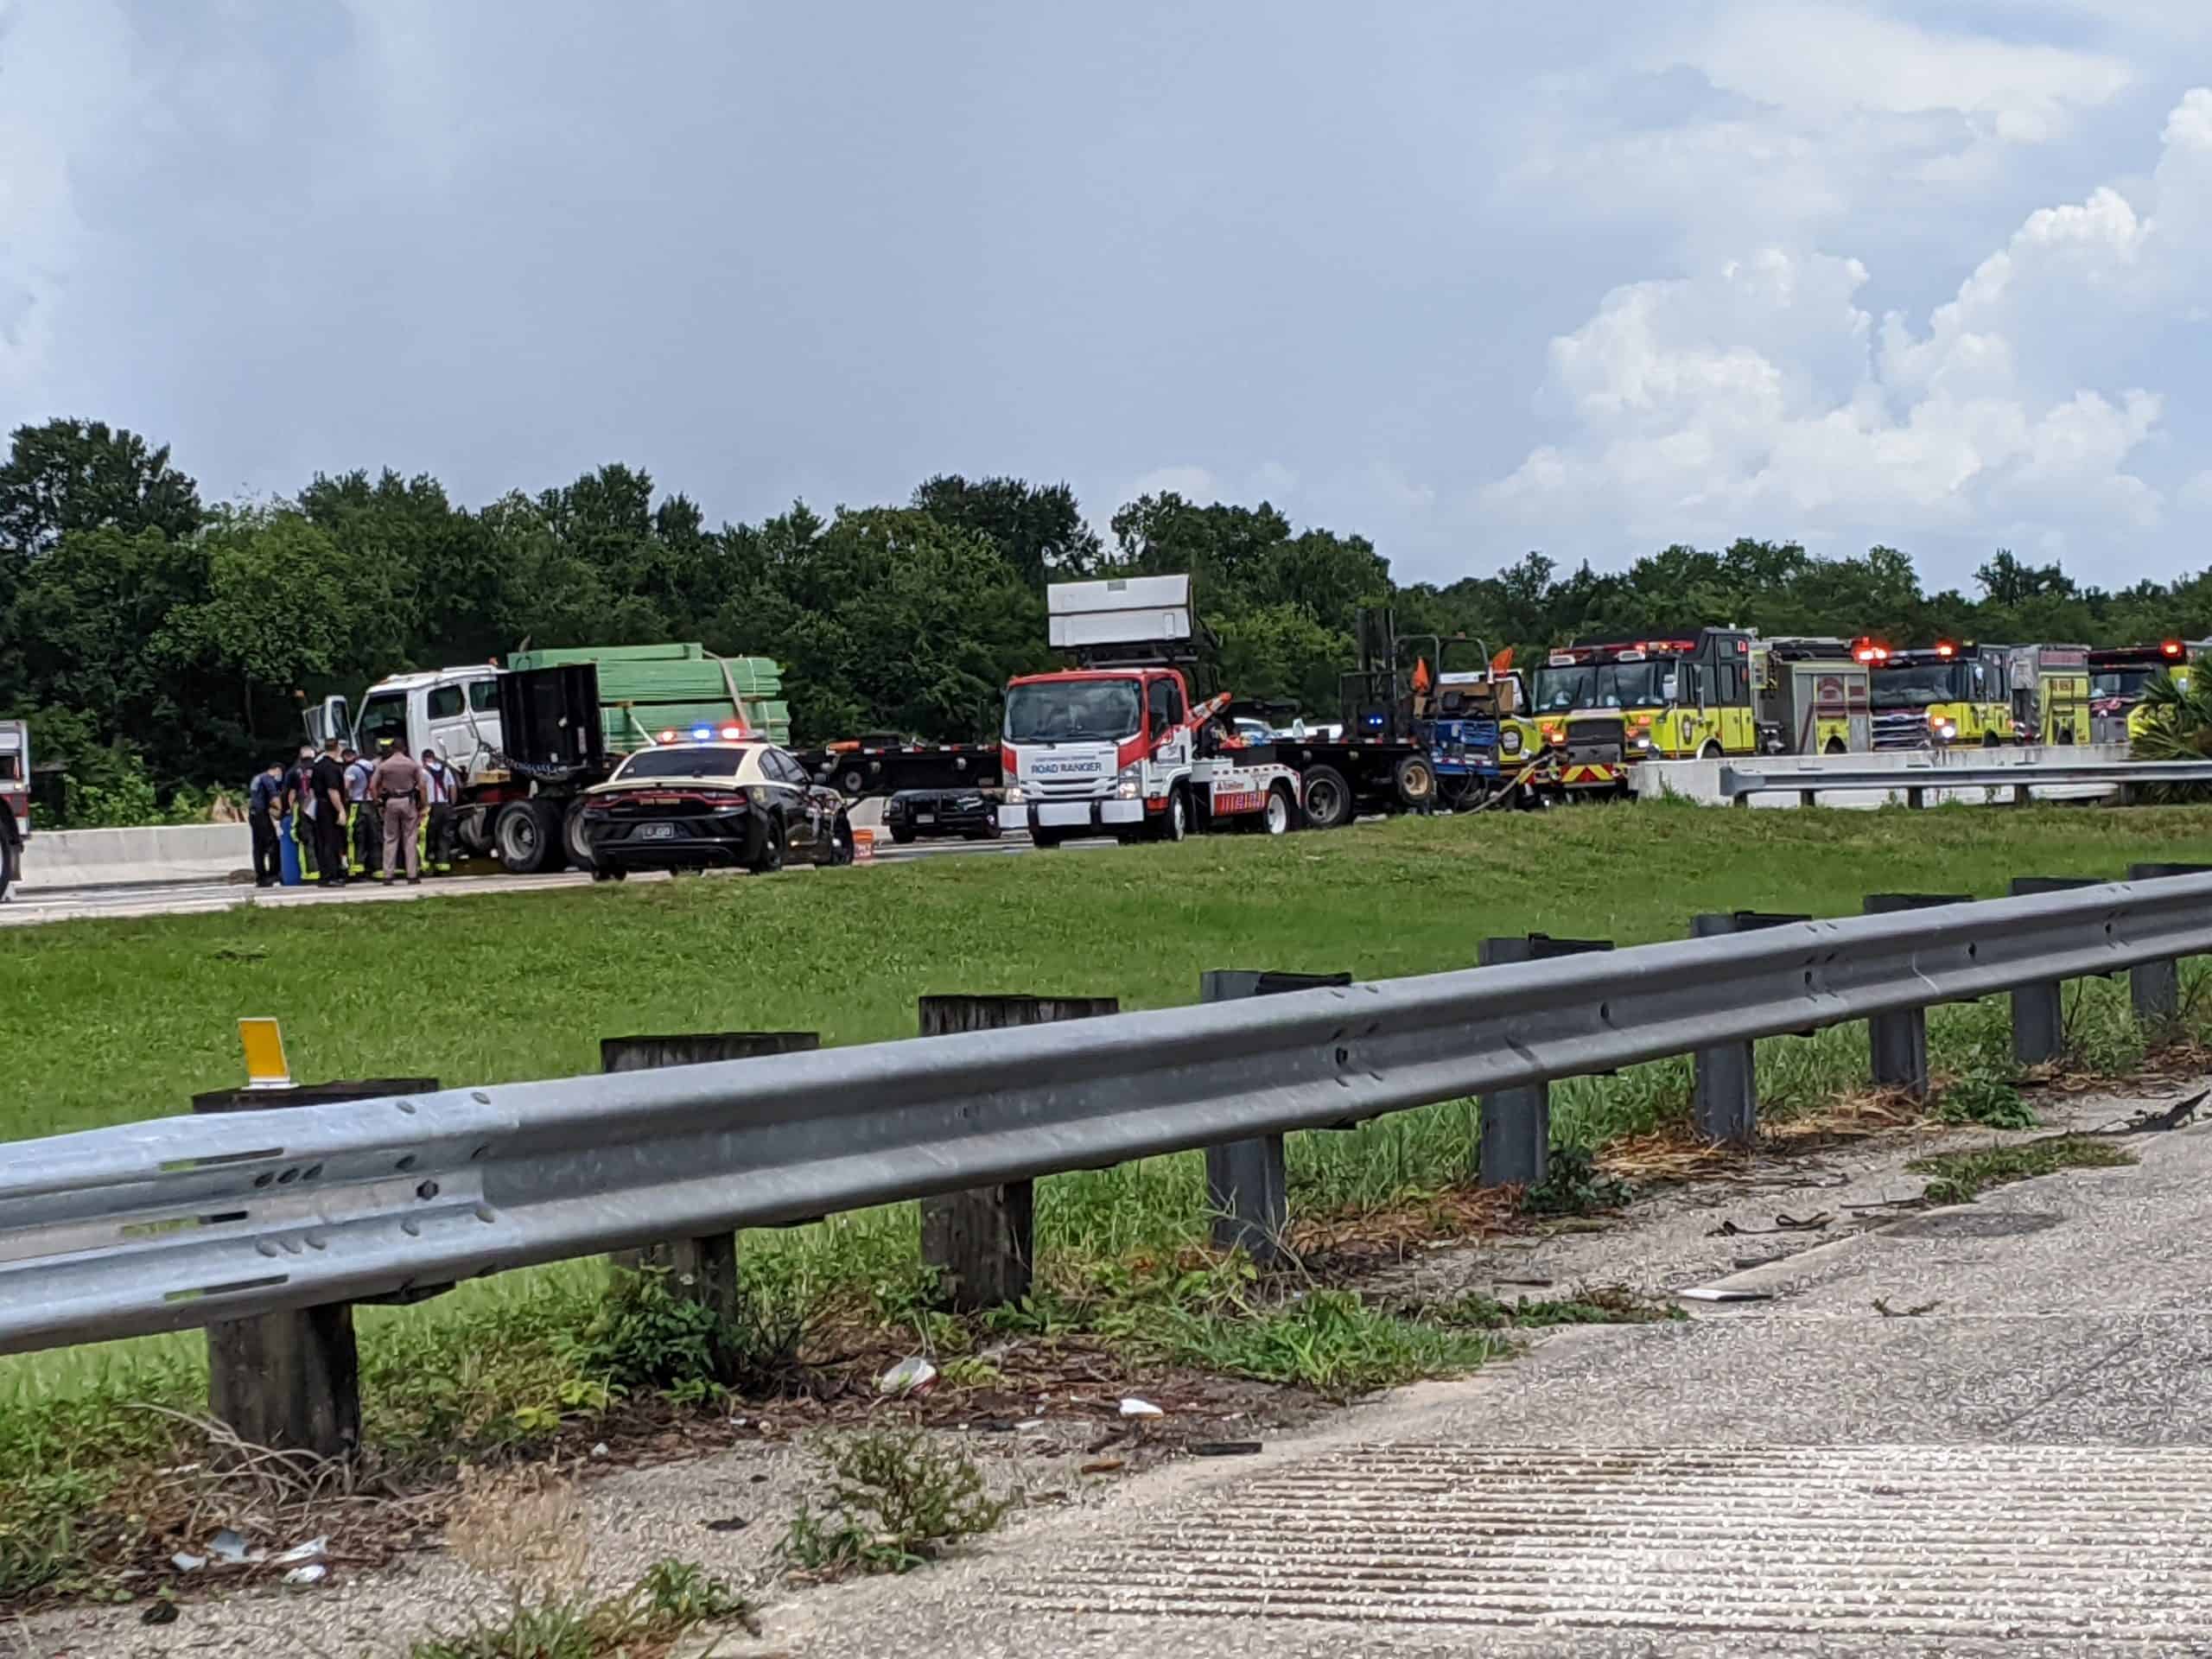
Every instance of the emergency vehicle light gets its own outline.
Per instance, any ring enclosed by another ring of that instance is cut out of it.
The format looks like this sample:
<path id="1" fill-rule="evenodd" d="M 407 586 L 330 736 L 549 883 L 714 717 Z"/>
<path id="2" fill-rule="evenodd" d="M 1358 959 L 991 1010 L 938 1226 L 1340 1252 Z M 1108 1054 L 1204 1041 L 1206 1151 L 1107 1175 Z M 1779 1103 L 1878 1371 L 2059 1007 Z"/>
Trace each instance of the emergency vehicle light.
<path id="1" fill-rule="evenodd" d="M 1948 642 L 1938 642 L 1935 649 L 1939 658 L 1948 658 L 1955 654 L 1955 645 Z"/>
<path id="2" fill-rule="evenodd" d="M 721 728 L 721 736 L 724 741 L 734 741 L 741 739 L 746 735 L 744 728 L 737 726 L 728 726 Z"/>
<path id="3" fill-rule="evenodd" d="M 2162 654 L 2168 657 L 2177 657 L 2182 654 L 2183 647 L 2180 642 L 2170 640 L 2162 643 L 2161 647 Z"/>
<path id="4" fill-rule="evenodd" d="M 692 728 L 691 737 L 696 741 L 707 741 L 712 738 L 714 732 L 712 728 L 702 725 Z"/>

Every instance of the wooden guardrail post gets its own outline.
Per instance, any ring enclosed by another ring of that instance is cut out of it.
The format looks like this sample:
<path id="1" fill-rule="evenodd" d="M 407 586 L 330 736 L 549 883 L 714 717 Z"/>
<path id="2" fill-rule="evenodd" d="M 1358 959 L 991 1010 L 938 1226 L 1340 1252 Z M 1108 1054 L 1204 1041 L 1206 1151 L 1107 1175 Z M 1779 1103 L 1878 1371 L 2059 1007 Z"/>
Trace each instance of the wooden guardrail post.
<path id="1" fill-rule="evenodd" d="M 1749 1145 L 1756 1134 L 1757 1097 L 1754 1043 L 1747 1040 L 1700 1048 L 1694 1052 L 1694 1117 L 1698 1132 L 1710 1141 Z M 1691 927 L 1692 938 L 1717 937 L 1811 920 L 1808 915 L 1740 911 L 1694 915 Z"/>
<path id="2" fill-rule="evenodd" d="M 303 1452 L 324 1458 L 351 1457 L 359 1447 L 361 1430 L 358 1354 L 351 1302 L 338 1303 L 213 1323 L 207 1326 L 210 1416 L 228 1426 L 245 1446 Z M 431 1093 L 439 1086 L 435 1079 L 415 1077 L 215 1090 L 193 1096 L 194 1114 L 221 1114 Z M 314 1180 L 318 1168 L 286 1169 L 259 1179 L 290 1183 Z"/>
<path id="3" fill-rule="evenodd" d="M 1548 1084 L 1538 1083 L 1491 1092 L 1479 1097 L 1479 1134 L 1477 1171 L 1478 1185 L 1537 1185 L 1548 1174 L 1549 1119 Z M 1542 933 L 1522 937 L 1485 938 L 1478 944 L 1478 966 L 1526 963 L 1577 954 L 1612 950 L 1611 941 L 1554 938 Z"/>
<path id="4" fill-rule="evenodd" d="M 619 1270 L 666 1269 L 673 1294 L 704 1306 L 715 1317 L 717 1332 L 728 1332 L 739 1319 L 741 1298 L 736 1234 L 728 1233 L 669 1240 L 642 1249 L 615 1253 L 610 1260 Z M 814 1050 L 821 1046 L 818 1032 L 772 1031 L 607 1038 L 601 1042 L 603 1074 L 734 1060 Z M 728 1380 L 728 1357 L 716 1348 L 716 1368 Z"/>
<path id="5" fill-rule="evenodd" d="M 2023 1066 L 2057 1060 L 2064 1049 L 2063 982 L 2050 981 L 2017 988 L 2010 993 L 2013 1051 L 2016 1062 Z M 2101 884 L 2101 877 L 2014 877 L 2008 891 L 2014 897 L 2059 892 Z"/>
<path id="6" fill-rule="evenodd" d="M 1287 1224 L 1287 1171 L 1283 1135 L 1273 1134 L 1207 1147 L 1205 1155 L 1212 1242 L 1221 1250 L 1243 1249 L 1255 1263 L 1273 1266 L 1282 1255 L 1281 1241 Z M 1201 975 L 1201 1002 L 1211 1003 L 1315 988 L 1351 985 L 1350 973 L 1313 975 L 1243 970 L 1207 970 Z"/>
<path id="7" fill-rule="evenodd" d="M 2142 1025 L 2155 1027 L 2169 1026 L 2180 1014 L 2178 960 L 2170 958 L 2138 964 L 2130 969 L 2131 1001 L 2135 1018 Z M 2130 865 L 2126 879 L 2132 881 L 2212 873 L 2212 863 L 2139 862 Z"/>
<path id="8" fill-rule="evenodd" d="M 956 1311 L 970 1312 L 1019 1301 L 1031 1287 L 1034 1254 L 1033 1183 L 1025 1179 L 928 1198 L 920 1204 L 923 1260 L 939 1270 L 945 1303 Z M 919 1029 L 923 1037 L 1028 1026 L 1118 1013 L 1116 998 L 949 995 L 923 996 L 918 1003 Z"/>
<path id="9" fill-rule="evenodd" d="M 1868 1018 L 1872 1080 L 1878 1085 L 1897 1089 L 1916 1101 L 1926 1098 L 1929 1087 L 1925 1009 L 1916 1007 Z M 1866 895 L 1863 912 L 1871 915 L 1971 902 L 1972 895 L 1891 893 Z"/>

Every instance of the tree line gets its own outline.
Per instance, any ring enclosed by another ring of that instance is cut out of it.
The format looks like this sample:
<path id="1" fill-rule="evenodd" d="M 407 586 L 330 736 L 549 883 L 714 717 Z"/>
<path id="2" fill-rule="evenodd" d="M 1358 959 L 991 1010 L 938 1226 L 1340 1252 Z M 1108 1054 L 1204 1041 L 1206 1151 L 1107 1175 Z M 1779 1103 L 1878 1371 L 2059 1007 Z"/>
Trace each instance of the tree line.
<path id="1" fill-rule="evenodd" d="M 1222 684 L 1332 717 L 1362 606 L 1394 605 L 1402 632 L 1466 633 L 1526 655 L 1577 637 L 1638 637 L 1728 622 L 1775 634 L 1872 634 L 1897 645 L 1952 639 L 2122 643 L 2212 633 L 2212 572 L 2109 592 L 1998 550 L 1976 573 L 1977 593 L 1925 592 L 1907 554 L 1879 545 L 1855 557 L 1817 557 L 1794 543 L 1742 539 L 1719 551 L 1673 545 L 1615 572 L 1563 566 L 1541 552 L 1446 583 L 1394 582 L 1389 562 L 1363 536 L 1294 524 L 1278 509 L 1149 494 L 1120 507 L 1101 537 L 1066 484 L 940 475 L 901 503 L 817 512 L 802 502 L 759 523 L 709 525 L 695 501 L 618 462 L 531 495 L 517 490 L 479 508 L 455 504 L 434 477 L 362 471 L 315 477 L 290 499 L 208 503 L 166 447 L 100 423 L 58 418 L 15 430 L 0 474 L 0 716 L 28 716 L 40 762 L 67 770 L 77 818 L 143 814 L 214 785 L 232 787 L 298 738 L 300 698 L 346 694 L 395 671 L 495 658 L 520 647 L 696 639 L 718 654 L 771 656 L 783 664 L 798 741 L 890 730 L 937 741 L 988 737 L 1006 677 L 1048 666 L 1043 588 L 1052 578 L 1188 571 L 1220 645 Z"/>

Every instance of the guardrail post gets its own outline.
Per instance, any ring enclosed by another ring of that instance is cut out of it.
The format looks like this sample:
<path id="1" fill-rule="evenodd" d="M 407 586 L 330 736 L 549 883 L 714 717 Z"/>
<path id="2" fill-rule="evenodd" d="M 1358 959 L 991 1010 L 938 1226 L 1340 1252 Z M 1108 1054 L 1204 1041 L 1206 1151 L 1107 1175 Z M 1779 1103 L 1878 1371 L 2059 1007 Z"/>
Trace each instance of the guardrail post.
<path id="1" fill-rule="evenodd" d="M 207 1327 L 210 1416 L 229 1427 L 245 1446 L 299 1451 L 326 1458 L 350 1457 L 359 1446 L 360 1429 L 358 1352 L 350 1301 L 212 1323 Z M 276 1088 L 222 1090 L 194 1096 L 194 1114 L 220 1114 L 435 1092 L 438 1084 L 431 1078 L 395 1078 Z"/>
<path id="2" fill-rule="evenodd" d="M 2137 1021 L 2146 1026 L 2163 1027 L 2177 1019 L 2180 1010 L 2178 960 L 2168 959 L 2138 964 L 2130 969 L 2131 1003 Z M 2126 875 L 2130 881 L 2212 873 L 2212 864 L 2147 862 L 2131 864 Z"/>
<path id="3" fill-rule="evenodd" d="M 1537 1083 L 1480 1096 L 1477 1180 L 1481 1186 L 1541 1184 L 1548 1173 L 1549 1118 L 1548 1084 Z M 1485 938 L 1478 945 L 1478 964 L 1483 966 L 1525 963 L 1614 948 L 1610 941 L 1555 938 L 1541 933 L 1523 937 Z"/>
<path id="4" fill-rule="evenodd" d="M 1034 1252 L 1033 1183 L 1022 1179 L 923 1199 L 920 1207 L 923 1260 L 940 1271 L 946 1304 L 956 1311 L 970 1312 L 1019 1301 L 1031 1288 Z M 1117 998 L 955 995 L 925 995 L 919 1001 L 919 1030 L 923 1037 L 1013 1027 L 1117 1014 Z"/>
<path id="5" fill-rule="evenodd" d="M 1926 1098 L 1929 1087 L 1925 1008 L 1912 1008 L 1868 1018 L 1872 1079 L 1877 1085 L 1897 1089 L 1916 1101 Z M 1864 913 L 1876 914 L 1971 902 L 1971 894 L 1890 893 L 1868 894 L 1864 902 Z"/>
<path id="6" fill-rule="evenodd" d="M 1756 1132 L 1757 1099 L 1754 1045 L 1749 1040 L 1698 1049 L 1694 1055 L 1694 1106 L 1697 1132 L 1709 1141 L 1748 1146 Z M 1692 938 L 1715 937 L 1811 920 L 1808 915 L 1740 912 L 1699 914 L 1692 918 Z"/>
<path id="7" fill-rule="evenodd" d="M 1281 1240 L 1287 1224 L 1287 1174 L 1283 1135 L 1273 1134 L 1205 1148 L 1205 1167 L 1213 1244 L 1224 1251 L 1243 1248 L 1255 1263 L 1271 1267 L 1281 1255 Z M 1350 973 L 1318 975 L 1210 969 L 1201 975 L 1201 1002 L 1211 1003 L 1352 983 Z"/>
<path id="8" fill-rule="evenodd" d="M 714 1318 L 717 1332 L 727 1332 L 740 1319 L 741 1294 L 735 1233 L 726 1233 L 669 1240 L 639 1249 L 616 1252 L 610 1260 L 619 1270 L 635 1273 L 649 1268 L 667 1269 L 672 1295 L 704 1306 Z M 818 1032 L 785 1031 L 625 1037 L 601 1039 L 602 1072 L 613 1073 L 733 1060 L 818 1049 Z M 726 1381 L 730 1374 L 729 1358 L 718 1338 L 715 1345 L 715 1370 Z"/>
<path id="9" fill-rule="evenodd" d="M 2064 1049 L 2063 983 L 2056 980 L 2017 988 L 2010 993 L 2014 1057 L 2018 1065 L 2033 1065 L 2058 1059 Z M 2101 878 L 2065 877 L 2021 877 L 2013 879 L 2008 891 L 2014 897 L 2064 891 L 2101 884 Z"/>

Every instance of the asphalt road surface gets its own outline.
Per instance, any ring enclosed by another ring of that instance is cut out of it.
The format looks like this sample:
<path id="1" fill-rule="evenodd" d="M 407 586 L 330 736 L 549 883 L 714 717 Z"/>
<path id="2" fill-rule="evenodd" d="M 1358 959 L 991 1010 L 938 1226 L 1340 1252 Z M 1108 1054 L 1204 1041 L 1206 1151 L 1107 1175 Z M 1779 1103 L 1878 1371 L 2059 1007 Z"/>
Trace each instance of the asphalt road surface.
<path id="1" fill-rule="evenodd" d="M 1972 1205 L 1917 1213 L 1711 1282 L 1762 1300 L 1698 1304 L 1687 1323 L 1573 1331 L 1469 1382 L 1413 1389 L 1255 1459 L 1185 1462 L 1131 1485 L 1125 1503 L 1038 1526 L 993 1551 L 903 1581 L 791 1598 L 761 1649 L 816 1659 L 988 1659 L 1093 1654 L 1151 1659 L 1334 1659 L 1334 1656 L 1554 1655 L 1585 1659 L 1700 1659 L 1715 1653 L 1834 1656 L 2212 1654 L 2212 1126 L 2132 1138 L 2140 1166 L 2075 1171 L 1991 1192 Z M 1719 1192 L 1688 1219 L 1690 1248 L 1742 1253 L 1771 1240 L 1711 1236 L 1718 1212 L 1757 1233 L 1778 1202 Z M 1849 1192 L 1783 1193 L 1781 1208 L 1843 1217 Z"/>
<path id="2" fill-rule="evenodd" d="M 420 887 L 386 887 L 363 881 L 328 893 L 314 886 L 257 890 L 248 880 L 134 886 L 24 887 L 15 888 L 0 906 L 0 926 L 97 917 L 140 917 L 213 912 L 249 905 L 267 906 L 394 902 L 441 894 L 525 893 L 590 885 L 588 873 L 567 871 L 536 876 L 493 874 L 425 878 Z M 1000 840 L 972 842 L 957 840 L 920 842 L 900 849 L 880 838 L 873 861 L 893 865 L 944 856 L 1007 856 L 1033 851 L 1027 835 L 1017 833 Z M 1116 845 L 1109 838 L 1067 844 L 1076 849 Z M 671 879 L 662 874 L 632 877 L 641 881 Z"/>

